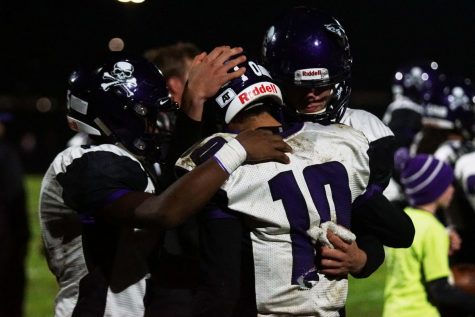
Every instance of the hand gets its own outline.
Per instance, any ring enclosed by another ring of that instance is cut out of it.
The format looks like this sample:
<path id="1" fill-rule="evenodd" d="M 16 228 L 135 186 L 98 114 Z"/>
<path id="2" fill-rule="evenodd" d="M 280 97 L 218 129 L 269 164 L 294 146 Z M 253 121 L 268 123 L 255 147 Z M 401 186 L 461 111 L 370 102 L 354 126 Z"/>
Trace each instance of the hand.
<path id="1" fill-rule="evenodd" d="M 462 239 L 458 233 L 454 228 L 450 227 L 449 226 L 448 231 L 450 243 L 449 252 L 449 256 L 453 255 L 456 252 L 460 250 L 462 242 Z"/>
<path id="2" fill-rule="evenodd" d="M 236 138 L 246 150 L 247 154 L 247 162 L 267 161 L 272 160 L 287 164 L 290 162 L 289 157 L 284 153 L 288 152 L 292 152 L 292 148 L 288 144 L 284 142 L 281 136 L 272 133 L 271 131 L 258 129 L 259 130 L 245 130 L 238 134 Z"/>
<path id="3" fill-rule="evenodd" d="M 208 54 L 204 52 L 195 57 L 191 66 L 188 79 L 185 88 L 183 96 L 182 110 L 192 119 L 196 121 L 201 121 L 203 110 L 203 106 L 205 101 L 216 94 L 220 87 L 229 81 L 243 75 L 245 71 L 245 67 L 239 67 L 236 71 L 230 72 L 229 71 L 246 60 L 246 56 L 242 55 L 232 59 L 230 58 L 236 55 L 242 53 L 243 49 L 240 47 L 231 48 L 230 46 L 221 46 L 215 48 Z"/>
<path id="4" fill-rule="evenodd" d="M 350 243 L 343 240 L 331 231 L 327 230 L 327 237 L 334 247 L 334 249 L 327 247 L 321 247 L 320 252 L 321 254 L 320 273 L 336 278 L 346 277 L 349 274 L 357 274 L 362 270 L 366 263 L 367 259 L 366 254 L 363 250 L 359 249 L 356 242 L 354 241 Z"/>

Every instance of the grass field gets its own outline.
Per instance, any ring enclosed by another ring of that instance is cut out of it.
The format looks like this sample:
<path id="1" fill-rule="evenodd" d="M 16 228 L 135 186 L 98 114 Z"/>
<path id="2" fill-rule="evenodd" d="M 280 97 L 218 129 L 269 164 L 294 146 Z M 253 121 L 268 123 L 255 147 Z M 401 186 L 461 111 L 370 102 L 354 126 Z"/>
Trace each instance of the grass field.
<path id="1" fill-rule="evenodd" d="M 26 183 L 28 198 L 28 205 L 30 216 L 30 225 L 32 234 L 27 261 L 27 272 L 28 280 L 25 303 L 25 317 L 49 317 L 53 316 L 54 297 L 57 289 L 56 282 L 53 276 L 49 271 L 41 250 L 41 240 L 37 214 L 38 198 L 40 188 L 41 176 L 31 175 L 26 178 Z M 369 278 L 360 280 L 350 279 L 350 288 L 349 297 L 347 303 L 347 317 L 381 317 L 384 280 L 385 275 L 384 264 L 380 269 Z"/>

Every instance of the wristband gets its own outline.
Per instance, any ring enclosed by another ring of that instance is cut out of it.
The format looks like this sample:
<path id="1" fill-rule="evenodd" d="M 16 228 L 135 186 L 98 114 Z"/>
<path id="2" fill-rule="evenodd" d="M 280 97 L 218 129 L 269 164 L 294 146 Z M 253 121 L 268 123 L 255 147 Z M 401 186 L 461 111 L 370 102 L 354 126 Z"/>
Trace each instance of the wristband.
<path id="1" fill-rule="evenodd" d="M 224 170 L 229 174 L 230 174 L 240 166 L 246 159 L 247 153 L 243 146 L 236 139 L 232 139 L 222 146 L 220 150 L 215 153 L 214 158 L 219 165 Z"/>

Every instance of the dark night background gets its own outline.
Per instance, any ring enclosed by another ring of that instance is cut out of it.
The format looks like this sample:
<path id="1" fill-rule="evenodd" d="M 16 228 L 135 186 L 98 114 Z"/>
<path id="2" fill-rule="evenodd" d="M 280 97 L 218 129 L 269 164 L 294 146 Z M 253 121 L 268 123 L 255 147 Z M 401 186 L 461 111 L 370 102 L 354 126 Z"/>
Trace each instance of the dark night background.
<path id="1" fill-rule="evenodd" d="M 114 37 L 121 37 L 125 42 L 125 49 L 139 54 L 151 47 L 182 41 L 191 41 L 207 52 L 217 45 L 227 44 L 243 46 L 251 53 L 257 54 L 265 29 L 284 8 L 304 1 L 237 1 L 147 0 L 143 4 L 121 3 L 115 0 L 94 0 L 42 1 L 0 0 L 1 69 L 0 84 L 0 111 L 12 112 L 15 118 L 7 125 L 9 138 L 20 150 L 28 172 L 43 172 L 55 154 L 63 148 L 67 139 L 74 134 L 67 129 L 64 117 L 66 80 L 70 71 L 81 62 L 94 59 L 107 51 L 107 42 Z M 444 72 L 475 78 L 475 1 L 468 0 L 436 1 L 419 0 L 387 1 L 333 1 L 305 1 L 321 8 L 333 15 L 342 23 L 349 37 L 353 59 L 353 102 L 355 107 L 364 108 L 380 116 L 391 99 L 390 86 L 394 71 L 402 63 L 419 59 L 435 59 Z M 39 112 L 37 105 L 40 97 L 47 97 L 42 102 L 51 105 L 51 111 Z"/>

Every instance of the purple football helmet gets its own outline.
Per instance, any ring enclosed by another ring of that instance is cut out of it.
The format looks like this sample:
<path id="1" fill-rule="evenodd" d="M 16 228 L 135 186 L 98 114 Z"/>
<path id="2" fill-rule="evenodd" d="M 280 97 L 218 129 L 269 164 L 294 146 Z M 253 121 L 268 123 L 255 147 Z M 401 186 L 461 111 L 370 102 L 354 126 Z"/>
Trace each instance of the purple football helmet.
<path id="1" fill-rule="evenodd" d="M 425 61 L 419 61 L 404 65 L 398 68 L 394 75 L 392 87 L 393 96 L 396 98 L 399 96 L 404 96 L 416 103 L 422 105 L 429 101 L 432 95 L 433 90 L 444 77 L 444 76 L 439 70 L 439 66 L 437 62 L 429 60 Z"/>
<path id="2" fill-rule="evenodd" d="M 171 111 L 176 109 L 176 104 L 171 100 L 164 77 L 156 66 L 142 58 L 122 53 L 114 53 L 103 64 L 93 70 L 80 69 L 73 72 L 69 78 L 69 88 L 67 94 L 67 117 L 69 125 L 73 130 L 91 135 L 104 137 L 111 141 L 120 143 L 135 155 L 159 158 L 159 149 L 164 136 L 157 125 L 157 117 L 160 111 Z"/>
<path id="3" fill-rule="evenodd" d="M 327 103 L 325 112 L 305 115 L 306 120 L 317 121 L 327 120 L 339 122 L 349 101 L 351 90 L 350 80 L 352 60 L 349 43 L 345 31 L 338 21 L 331 16 L 312 8 L 301 6 L 292 8 L 276 20 L 274 24 L 269 27 L 264 38 L 262 49 L 262 56 L 263 64 L 283 90 L 286 102 L 286 90 L 292 87 L 319 88 L 333 88 L 332 98 Z"/>
<path id="4" fill-rule="evenodd" d="M 448 78 L 434 87 L 432 95 L 430 99 L 424 108 L 423 124 L 430 125 L 442 129 L 455 129 L 462 133 L 467 138 L 473 137 L 475 120 L 474 115 L 475 90 L 470 79 L 466 78 L 460 79 L 454 79 Z"/>
<path id="5" fill-rule="evenodd" d="M 217 124 L 221 123 L 228 124 L 236 115 L 242 111 L 247 110 L 263 103 L 279 106 L 283 105 L 282 95 L 279 87 L 274 82 L 268 71 L 262 66 L 252 59 L 248 58 L 246 62 L 242 63 L 239 67 L 246 67 L 246 72 L 241 76 L 232 80 L 225 85 L 221 87 L 214 97 L 208 99 L 206 108 L 212 108 L 217 114 Z M 234 71 L 238 69 L 236 66 Z"/>

